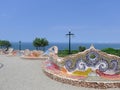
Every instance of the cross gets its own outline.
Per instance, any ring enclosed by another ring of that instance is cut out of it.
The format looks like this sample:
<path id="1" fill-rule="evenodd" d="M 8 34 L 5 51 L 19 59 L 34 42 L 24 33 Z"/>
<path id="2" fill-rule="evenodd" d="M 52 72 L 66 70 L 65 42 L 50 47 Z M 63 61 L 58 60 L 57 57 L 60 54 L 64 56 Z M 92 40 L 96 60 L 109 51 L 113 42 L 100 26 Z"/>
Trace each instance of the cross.
<path id="1" fill-rule="evenodd" d="M 75 35 L 69 31 L 69 33 L 65 35 L 68 36 L 69 36 L 69 54 L 71 54 L 71 36 Z"/>

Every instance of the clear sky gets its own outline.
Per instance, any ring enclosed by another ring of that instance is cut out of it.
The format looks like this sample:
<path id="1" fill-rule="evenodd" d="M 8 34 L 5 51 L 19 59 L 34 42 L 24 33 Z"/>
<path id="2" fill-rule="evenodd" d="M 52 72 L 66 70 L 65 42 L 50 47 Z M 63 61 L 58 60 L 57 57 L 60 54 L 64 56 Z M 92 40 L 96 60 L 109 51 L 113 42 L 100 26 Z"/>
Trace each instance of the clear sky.
<path id="1" fill-rule="evenodd" d="M 44 37 L 50 41 L 48 42 L 68 42 L 68 38 L 64 35 L 70 31 L 75 34 L 72 39 L 72 42 L 87 42 L 94 43 L 92 42 L 105 43 L 109 43 L 107 42 L 114 43 L 120 43 L 120 0 L 0 0 L 0 40 L 6 40 L 18 42 L 20 40 L 24 42 L 31 42 L 33 41 L 35 37 L 40 37 L 44 38 Z"/>

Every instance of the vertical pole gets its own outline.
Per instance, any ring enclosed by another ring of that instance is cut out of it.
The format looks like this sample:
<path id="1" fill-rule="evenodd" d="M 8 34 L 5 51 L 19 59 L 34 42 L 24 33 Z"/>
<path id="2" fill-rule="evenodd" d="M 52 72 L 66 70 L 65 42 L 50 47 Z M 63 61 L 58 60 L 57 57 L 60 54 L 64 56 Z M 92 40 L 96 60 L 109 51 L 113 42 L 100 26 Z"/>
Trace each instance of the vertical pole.
<path id="1" fill-rule="evenodd" d="M 71 35 L 70 37 L 71 32 L 69 32 L 69 54 L 71 54 Z"/>
<path id="2" fill-rule="evenodd" d="M 21 41 L 19 41 L 19 50 L 21 50 Z"/>
<path id="3" fill-rule="evenodd" d="M 65 35 L 69 36 L 69 54 L 71 54 L 71 36 L 74 35 L 74 33 L 73 35 L 70 31 L 69 33 Z"/>

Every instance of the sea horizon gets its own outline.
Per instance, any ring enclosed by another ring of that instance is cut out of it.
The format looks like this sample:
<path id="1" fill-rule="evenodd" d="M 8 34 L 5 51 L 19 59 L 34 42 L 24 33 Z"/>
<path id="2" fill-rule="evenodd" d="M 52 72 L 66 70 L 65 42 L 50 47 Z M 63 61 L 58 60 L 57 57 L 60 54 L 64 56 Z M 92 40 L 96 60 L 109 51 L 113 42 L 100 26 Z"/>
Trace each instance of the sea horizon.
<path id="1" fill-rule="evenodd" d="M 78 50 L 79 48 L 79 46 L 86 46 L 84 47 L 88 48 L 92 45 L 90 44 L 95 45 L 93 46 L 97 49 L 100 49 L 101 50 L 105 48 L 109 48 L 120 49 L 120 43 L 101 43 L 95 42 L 97 43 L 90 43 L 88 42 L 84 43 L 86 42 L 80 43 L 82 42 L 78 43 L 80 42 L 72 42 L 71 45 L 71 49 L 74 50 Z M 49 45 L 45 47 L 45 51 L 46 50 L 51 47 L 53 46 L 57 46 L 59 50 L 68 50 L 68 44 L 70 43 L 66 42 L 49 42 Z M 21 49 L 23 50 L 28 49 L 33 50 L 37 49 L 33 46 L 32 42 L 22 42 L 21 45 Z M 20 49 L 19 48 L 19 42 L 11 42 L 12 46 L 10 46 L 16 50 Z"/>

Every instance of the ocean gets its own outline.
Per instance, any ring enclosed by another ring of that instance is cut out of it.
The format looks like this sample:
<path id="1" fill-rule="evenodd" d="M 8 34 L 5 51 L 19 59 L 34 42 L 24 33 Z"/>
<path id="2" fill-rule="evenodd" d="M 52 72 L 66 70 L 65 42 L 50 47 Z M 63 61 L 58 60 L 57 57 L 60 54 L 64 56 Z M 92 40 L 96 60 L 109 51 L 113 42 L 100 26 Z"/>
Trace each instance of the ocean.
<path id="1" fill-rule="evenodd" d="M 95 48 L 100 50 L 105 48 L 109 48 L 120 49 L 120 43 L 92 43 L 93 44 Z M 51 47 L 53 46 L 57 46 L 59 50 L 60 50 L 68 49 L 68 43 L 49 43 L 48 47 L 47 45 L 45 49 L 46 50 Z M 78 50 L 78 47 L 81 46 L 86 46 L 84 47 L 89 48 L 91 45 L 91 43 L 75 43 L 71 43 L 71 49 L 74 50 Z M 21 45 L 21 49 L 24 50 L 26 49 L 35 50 L 35 48 L 31 42 L 22 42 Z M 12 48 L 15 48 L 13 49 L 18 50 L 19 48 L 19 43 L 15 42 L 12 42 Z"/>

